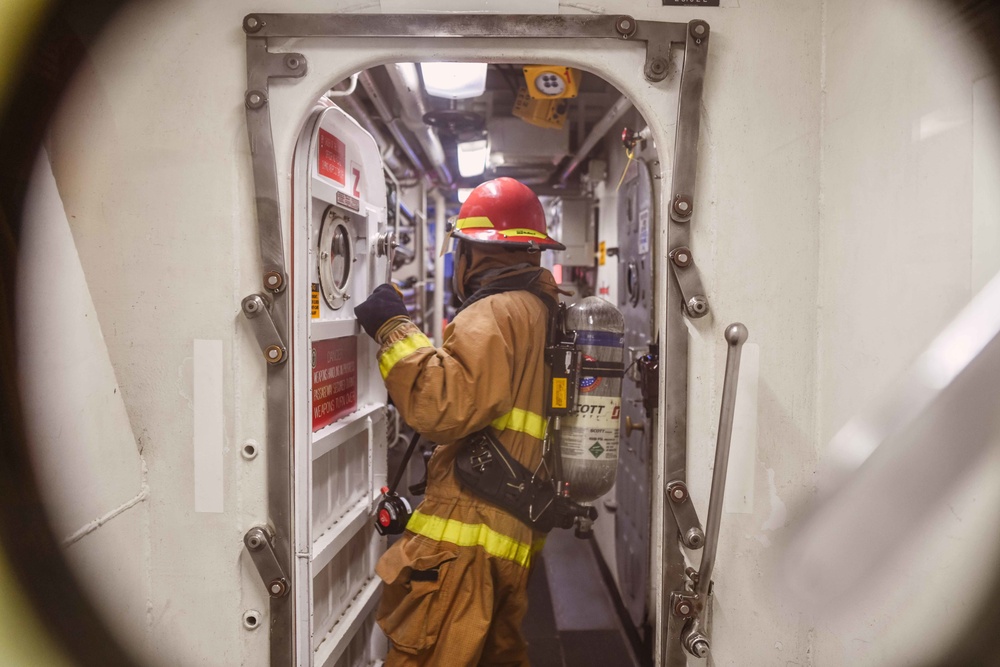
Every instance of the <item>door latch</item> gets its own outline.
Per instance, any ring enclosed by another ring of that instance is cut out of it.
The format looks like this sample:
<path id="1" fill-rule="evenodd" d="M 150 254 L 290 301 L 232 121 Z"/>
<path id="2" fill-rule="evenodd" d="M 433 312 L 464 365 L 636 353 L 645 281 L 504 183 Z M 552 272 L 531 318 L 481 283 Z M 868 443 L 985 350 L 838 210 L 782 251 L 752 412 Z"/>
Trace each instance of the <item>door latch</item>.
<path id="1" fill-rule="evenodd" d="M 686 312 L 690 318 L 701 318 L 709 313 L 709 303 L 701 279 L 694 262 L 693 254 L 687 246 L 680 246 L 669 252 L 670 265 L 676 279 L 684 301 Z"/>
<path id="2" fill-rule="evenodd" d="M 385 282 L 390 282 L 394 259 L 395 252 L 399 245 L 396 232 L 389 231 L 377 234 L 375 241 L 375 257 L 386 257 L 387 267 L 386 278 Z"/>
<path id="3" fill-rule="evenodd" d="M 273 548 L 271 535 L 266 528 L 258 526 L 249 530 L 244 537 L 244 543 L 271 597 L 278 598 L 285 596 L 289 589 L 289 582 Z"/>
<path id="4" fill-rule="evenodd" d="M 638 373 L 638 380 L 641 392 L 643 405 L 648 420 L 652 420 L 653 414 L 659 403 L 659 342 L 654 342 L 649 345 L 649 353 L 640 357 L 635 360 Z"/>
<path id="5" fill-rule="evenodd" d="M 287 349 L 279 334 L 276 326 L 264 297 L 258 294 L 253 294 L 244 298 L 242 302 L 242 311 L 252 327 L 265 359 L 269 365 L 277 365 L 283 363 L 287 357 Z"/>

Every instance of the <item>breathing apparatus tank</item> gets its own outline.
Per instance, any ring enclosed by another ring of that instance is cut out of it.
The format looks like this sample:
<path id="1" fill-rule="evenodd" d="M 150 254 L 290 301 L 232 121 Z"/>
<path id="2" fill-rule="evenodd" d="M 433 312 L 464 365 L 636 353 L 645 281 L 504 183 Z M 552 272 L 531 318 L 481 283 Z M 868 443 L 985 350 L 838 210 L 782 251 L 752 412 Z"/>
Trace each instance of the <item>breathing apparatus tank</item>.
<path id="1" fill-rule="evenodd" d="M 558 479 L 567 483 L 570 496 L 578 503 L 592 503 L 610 490 L 615 482 L 618 462 L 624 346 L 624 317 L 612 304 L 598 297 L 588 297 L 566 309 L 562 328 L 580 354 L 578 375 L 575 379 L 575 410 L 571 406 L 567 414 L 558 418 L 557 427 Z M 584 536 L 590 531 L 590 522 L 584 518 L 578 526 L 577 536 Z"/>

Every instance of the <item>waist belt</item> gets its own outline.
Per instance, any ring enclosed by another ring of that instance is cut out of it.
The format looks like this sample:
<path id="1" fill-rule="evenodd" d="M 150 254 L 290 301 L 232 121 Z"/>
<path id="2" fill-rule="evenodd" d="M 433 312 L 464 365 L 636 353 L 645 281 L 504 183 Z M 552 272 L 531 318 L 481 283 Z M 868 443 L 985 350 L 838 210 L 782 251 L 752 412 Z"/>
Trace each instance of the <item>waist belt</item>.
<path id="1" fill-rule="evenodd" d="M 540 479 L 513 457 L 488 427 L 471 435 L 466 438 L 455 460 L 455 472 L 463 488 L 484 500 L 508 512 L 534 530 L 548 532 L 554 528 L 571 528 L 577 517 L 596 518 L 596 509 L 573 502 L 566 493 L 568 485 L 557 481 Z"/>

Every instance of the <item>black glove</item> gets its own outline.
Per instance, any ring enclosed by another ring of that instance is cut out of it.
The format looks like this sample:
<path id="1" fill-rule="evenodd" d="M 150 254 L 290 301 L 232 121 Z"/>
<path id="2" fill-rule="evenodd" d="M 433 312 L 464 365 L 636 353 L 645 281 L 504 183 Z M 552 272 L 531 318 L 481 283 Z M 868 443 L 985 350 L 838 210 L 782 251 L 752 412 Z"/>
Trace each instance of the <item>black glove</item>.
<path id="1" fill-rule="evenodd" d="M 407 309 L 397 288 L 391 284 L 385 283 L 377 287 L 368 298 L 354 309 L 355 314 L 362 327 L 369 336 L 375 339 L 377 331 L 389 320 L 398 316 L 408 316 Z"/>

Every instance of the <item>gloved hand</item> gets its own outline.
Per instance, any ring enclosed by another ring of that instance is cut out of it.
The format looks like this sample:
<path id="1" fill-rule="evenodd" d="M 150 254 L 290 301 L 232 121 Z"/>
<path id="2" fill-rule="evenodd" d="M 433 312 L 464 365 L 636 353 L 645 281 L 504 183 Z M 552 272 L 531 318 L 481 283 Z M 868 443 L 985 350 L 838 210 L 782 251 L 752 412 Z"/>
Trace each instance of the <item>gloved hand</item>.
<path id="1" fill-rule="evenodd" d="M 377 341 L 376 334 L 383 324 L 396 316 L 408 316 L 407 311 L 400 292 L 393 284 L 385 283 L 377 287 L 368 298 L 354 309 L 355 314 L 362 327 L 368 335 Z"/>

